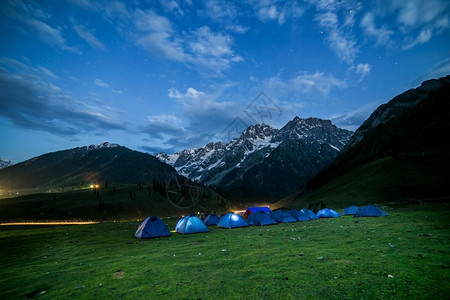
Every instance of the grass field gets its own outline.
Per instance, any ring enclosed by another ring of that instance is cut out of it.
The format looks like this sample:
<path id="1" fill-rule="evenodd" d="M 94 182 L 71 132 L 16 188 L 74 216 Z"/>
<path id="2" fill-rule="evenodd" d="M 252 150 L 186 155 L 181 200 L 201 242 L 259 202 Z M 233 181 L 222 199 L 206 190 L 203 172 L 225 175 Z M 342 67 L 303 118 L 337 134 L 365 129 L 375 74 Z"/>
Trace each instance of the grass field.
<path id="1" fill-rule="evenodd" d="M 333 299 L 410 299 L 446 299 L 450 293 L 450 207 L 445 204 L 422 204 L 408 207 L 384 208 L 390 216 L 378 218 L 361 218 L 345 217 L 259 227 L 240 228 L 231 230 L 212 227 L 210 233 L 181 236 L 175 233 L 170 237 L 147 240 L 134 239 L 134 232 L 138 222 L 102 223 L 87 225 L 45 226 L 0 226 L 0 299 L 30 298 L 65 299 L 239 299 L 247 298 L 258 299 Z M 164 219 L 172 231 L 177 220 Z"/>

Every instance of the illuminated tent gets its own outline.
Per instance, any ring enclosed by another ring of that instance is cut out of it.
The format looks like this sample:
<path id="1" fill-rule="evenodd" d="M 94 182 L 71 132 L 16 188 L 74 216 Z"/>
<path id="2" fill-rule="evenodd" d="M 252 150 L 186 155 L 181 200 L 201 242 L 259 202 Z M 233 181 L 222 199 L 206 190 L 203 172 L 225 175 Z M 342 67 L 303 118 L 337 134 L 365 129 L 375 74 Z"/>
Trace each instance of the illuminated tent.
<path id="1" fill-rule="evenodd" d="M 248 207 L 244 214 L 244 218 L 247 219 L 248 216 L 258 211 L 260 211 L 269 214 L 272 212 L 269 207 L 265 206 L 267 207 Z"/>
<path id="2" fill-rule="evenodd" d="M 308 209 L 301 209 L 301 210 L 305 215 L 309 217 L 310 220 L 318 219 L 319 218 L 312 210 Z"/>
<path id="3" fill-rule="evenodd" d="M 184 235 L 185 234 L 191 234 L 195 233 L 208 232 L 210 231 L 203 222 L 200 218 L 195 215 L 188 215 L 179 220 L 175 228 L 176 232 Z"/>
<path id="4" fill-rule="evenodd" d="M 358 207 L 353 205 L 351 206 L 350 206 L 346 208 L 344 208 L 343 215 L 353 215 L 358 211 Z"/>
<path id="5" fill-rule="evenodd" d="M 291 210 L 287 212 L 292 216 L 298 221 L 308 221 L 311 219 L 301 211 L 294 209 Z"/>
<path id="6" fill-rule="evenodd" d="M 151 238 L 170 236 L 171 234 L 168 228 L 164 222 L 159 218 L 155 216 L 152 216 L 147 218 L 139 224 L 135 234 L 135 237 L 140 239 Z"/>
<path id="7" fill-rule="evenodd" d="M 261 211 L 257 211 L 257 212 L 250 214 L 247 218 L 247 223 L 250 225 L 261 226 L 277 224 L 277 222 L 276 221 L 272 219 L 270 215 Z"/>
<path id="8" fill-rule="evenodd" d="M 372 217 L 387 216 L 388 214 L 381 210 L 381 209 L 374 205 L 366 205 L 368 206 L 360 207 L 358 210 L 354 215 L 354 217 Z"/>
<path id="9" fill-rule="evenodd" d="M 340 216 L 337 212 L 332 209 L 328 208 L 324 208 L 317 212 L 317 216 L 320 218 L 331 218 L 340 217 Z"/>
<path id="10" fill-rule="evenodd" d="M 217 225 L 218 221 L 219 221 L 219 217 L 215 214 L 210 214 L 205 218 L 204 223 L 206 225 Z"/>
<path id="11" fill-rule="evenodd" d="M 297 219 L 293 217 L 290 213 L 281 210 L 281 209 L 279 210 L 273 211 L 270 215 L 273 219 L 279 223 L 284 223 L 297 222 Z"/>
<path id="12" fill-rule="evenodd" d="M 244 219 L 240 216 L 237 214 L 232 213 L 228 213 L 222 216 L 221 216 L 217 224 L 218 227 L 225 228 L 227 228 L 248 227 L 248 225 Z"/>

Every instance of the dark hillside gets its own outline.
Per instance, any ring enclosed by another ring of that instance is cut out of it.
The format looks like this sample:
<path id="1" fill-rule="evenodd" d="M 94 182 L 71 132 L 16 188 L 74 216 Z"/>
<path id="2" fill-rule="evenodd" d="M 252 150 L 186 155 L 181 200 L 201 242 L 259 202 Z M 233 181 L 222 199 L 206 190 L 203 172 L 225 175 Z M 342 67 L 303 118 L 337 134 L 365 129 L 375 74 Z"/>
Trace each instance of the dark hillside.
<path id="1" fill-rule="evenodd" d="M 118 183 L 125 184 L 148 183 L 154 180 L 164 181 L 169 180 L 177 176 L 176 172 L 172 167 L 161 162 L 151 155 L 120 146 L 105 143 L 99 146 L 80 147 L 72 149 L 45 154 L 7 168 L 0 170 L 0 187 L 4 190 L 33 189 L 54 189 L 75 186 L 83 186 L 92 183 L 108 184 Z"/>
<path id="2" fill-rule="evenodd" d="M 420 94 L 421 100 L 414 106 L 409 106 L 397 114 L 389 117 L 385 122 L 366 130 L 361 140 L 337 157 L 334 162 L 324 169 L 307 183 L 306 190 L 313 190 L 348 172 L 369 162 L 388 156 L 396 160 L 406 160 L 411 153 L 420 152 L 435 148 L 450 146 L 448 135 L 450 131 L 450 75 L 439 81 L 442 85 L 436 90 L 428 93 L 426 97 Z M 390 106 L 403 99 L 401 94 L 387 104 L 377 109 L 376 114 L 381 114 L 380 109 L 388 110 Z M 408 91 L 404 96 L 415 102 L 411 98 L 414 92 Z"/>

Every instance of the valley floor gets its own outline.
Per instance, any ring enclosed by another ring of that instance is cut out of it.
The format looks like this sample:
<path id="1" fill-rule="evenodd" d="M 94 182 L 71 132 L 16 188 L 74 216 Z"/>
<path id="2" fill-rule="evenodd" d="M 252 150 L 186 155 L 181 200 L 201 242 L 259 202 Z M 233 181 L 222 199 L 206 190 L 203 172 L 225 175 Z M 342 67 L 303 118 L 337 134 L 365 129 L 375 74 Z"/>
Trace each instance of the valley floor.
<path id="1" fill-rule="evenodd" d="M 244 298 L 265 299 L 390 299 L 445 299 L 450 293 L 450 206 L 446 204 L 427 204 L 384 209 L 390 216 L 377 218 L 362 218 L 344 217 L 259 227 L 240 228 L 231 230 L 210 227 L 211 232 L 184 236 L 173 233 L 171 237 L 148 240 L 134 239 L 134 232 L 138 222 L 99 223 L 86 225 L 32 226 L 0 226 L 0 299 L 30 298 L 67 299 L 93 298 L 148 299 L 240 299 Z M 172 231 L 177 219 L 163 219 Z"/>

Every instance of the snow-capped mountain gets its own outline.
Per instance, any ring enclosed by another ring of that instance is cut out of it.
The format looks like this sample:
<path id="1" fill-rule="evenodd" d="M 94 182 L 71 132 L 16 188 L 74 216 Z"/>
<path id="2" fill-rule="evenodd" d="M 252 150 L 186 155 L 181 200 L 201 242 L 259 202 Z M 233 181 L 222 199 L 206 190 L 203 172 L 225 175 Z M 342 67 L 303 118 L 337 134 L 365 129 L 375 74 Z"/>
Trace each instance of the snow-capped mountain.
<path id="1" fill-rule="evenodd" d="M 3 169 L 12 165 L 14 164 L 9 160 L 1 159 L 0 160 L 0 169 Z"/>
<path id="2" fill-rule="evenodd" d="M 347 130 L 340 129 L 333 125 L 331 121 L 314 118 L 303 119 L 296 117 L 280 129 L 275 129 L 265 124 L 259 124 L 253 125 L 244 130 L 239 138 L 235 138 L 228 143 L 210 143 L 203 147 L 188 149 L 170 155 L 163 153 L 156 155 L 160 160 L 173 166 L 182 175 L 192 179 L 198 180 L 208 185 L 215 185 L 227 191 L 230 198 L 250 197 L 272 199 L 286 195 L 299 189 L 307 180 L 332 161 L 339 152 L 346 144 L 353 133 Z"/>

